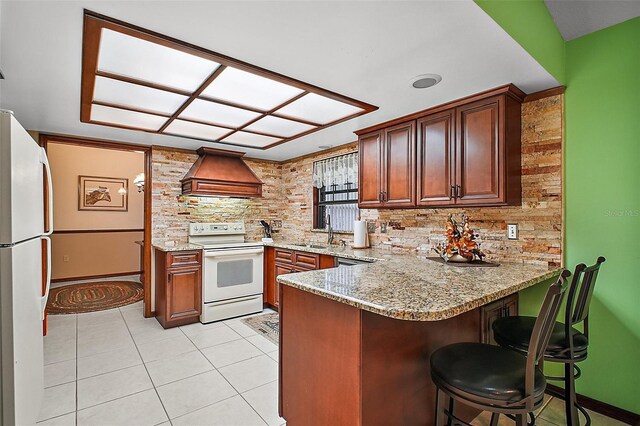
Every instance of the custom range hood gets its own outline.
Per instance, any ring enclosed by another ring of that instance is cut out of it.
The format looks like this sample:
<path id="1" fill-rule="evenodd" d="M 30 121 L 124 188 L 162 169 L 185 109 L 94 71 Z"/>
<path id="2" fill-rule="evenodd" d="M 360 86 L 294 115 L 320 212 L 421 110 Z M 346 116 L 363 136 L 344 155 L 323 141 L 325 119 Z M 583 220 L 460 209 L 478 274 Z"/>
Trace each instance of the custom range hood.
<path id="1" fill-rule="evenodd" d="M 200 156 L 182 180 L 182 195 L 235 197 L 242 198 L 261 197 L 263 183 L 242 159 L 244 152 L 222 150 L 202 147 L 196 151 Z"/>

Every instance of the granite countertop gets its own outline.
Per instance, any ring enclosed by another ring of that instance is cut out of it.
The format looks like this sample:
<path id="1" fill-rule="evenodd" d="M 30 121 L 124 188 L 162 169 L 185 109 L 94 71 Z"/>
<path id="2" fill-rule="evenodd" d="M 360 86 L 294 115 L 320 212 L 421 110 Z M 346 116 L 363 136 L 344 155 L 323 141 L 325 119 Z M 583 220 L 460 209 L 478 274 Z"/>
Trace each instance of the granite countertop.
<path id="1" fill-rule="evenodd" d="M 287 242 L 274 242 L 268 242 L 262 243 L 266 246 L 306 252 L 333 256 L 342 258 L 346 258 L 372 262 L 388 259 L 395 254 L 401 255 L 407 251 L 395 249 L 394 251 L 374 248 L 364 249 L 355 249 L 349 246 L 343 246 L 335 245 L 329 246 L 319 243 L 317 244 L 327 247 L 315 247 L 303 246 Z"/>
<path id="2" fill-rule="evenodd" d="M 152 246 L 154 248 L 164 252 L 186 251 L 193 250 L 202 250 L 202 246 L 194 244 L 171 241 L 153 241 Z"/>
<path id="3" fill-rule="evenodd" d="M 375 263 L 282 275 L 277 278 L 278 282 L 378 314 L 397 319 L 419 321 L 435 321 L 450 318 L 514 293 L 558 275 L 561 269 L 549 269 L 543 266 L 509 263 L 503 263 L 498 267 L 460 267 L 427 260 L 425 255 L 406 252 L 394 252 L 381 249 L 356 250 L 343 247 L 324 249 L 316 249 L 281 243 L 266 243 L 271 246 L 364 260 L 375 260 Z"/>

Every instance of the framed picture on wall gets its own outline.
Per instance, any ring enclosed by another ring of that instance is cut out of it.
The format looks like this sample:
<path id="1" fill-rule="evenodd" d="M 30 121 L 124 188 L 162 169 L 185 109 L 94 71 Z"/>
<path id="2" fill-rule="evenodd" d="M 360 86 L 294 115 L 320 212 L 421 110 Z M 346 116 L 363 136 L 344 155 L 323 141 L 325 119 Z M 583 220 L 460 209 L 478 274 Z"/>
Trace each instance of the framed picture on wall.
<path id="1" fill-rule="evenodd" d="M 128 211 L 128 178 L 119 178 L 88 176 L 79 176 L 79 189 L 78 210 L 83 211 L 113 211 L 124 212 Z"/>

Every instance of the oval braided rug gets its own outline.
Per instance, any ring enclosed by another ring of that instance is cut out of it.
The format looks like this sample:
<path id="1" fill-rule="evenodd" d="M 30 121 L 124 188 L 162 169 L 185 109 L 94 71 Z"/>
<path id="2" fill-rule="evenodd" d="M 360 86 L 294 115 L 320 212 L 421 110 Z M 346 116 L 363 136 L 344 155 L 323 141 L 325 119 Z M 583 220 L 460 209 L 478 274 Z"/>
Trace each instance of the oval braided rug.
<path id="1" fill-rule="evenodd" d="M 143 299 L 143 287 L 141 283 L 130 281 L 101 281 L 63 286 L 51 289 L 47 305 L 47 312 L 50 314 L 70 314 L 91 312 L 116 308 L 137 302 Z"/>

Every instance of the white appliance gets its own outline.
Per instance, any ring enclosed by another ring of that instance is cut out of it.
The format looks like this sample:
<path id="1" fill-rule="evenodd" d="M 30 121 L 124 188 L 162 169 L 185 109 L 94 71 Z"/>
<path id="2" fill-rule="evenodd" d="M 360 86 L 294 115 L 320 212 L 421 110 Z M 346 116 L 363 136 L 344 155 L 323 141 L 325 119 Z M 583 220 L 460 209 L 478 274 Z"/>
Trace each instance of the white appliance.
<path id="1" fill-rule="evenodd" d="M 203 305 L 200 319 L 202 323 L 212 322 L 262 311 L 263 307 L 263 258 L 264 248 L 260 242 L 245 242 L 245 226 L 241 221 L 232 223 L 191 223 L 189 229 L 189 242 L 203 247 L 203 274 L 202 293 Z"/>
<path id="2" fill-rule="evenodd" d="M 42 401 L 43 393 L 43 319 L 51 278 L 50 250 L 51 246 L 49 236 L 52 229 L 52 208 L 51 175 L 46 154 L 20 125 L 10 111 L 0 110 L 0 346 L 1 365 L 0 386 L 0 425 L 30 425 L 36 423 Z M 44 232 L 44 200 L 43 167 L 47 169 L 49 219 L 48 232 Z M 45 296 L 42 295 L 42 240 L 47 246 L 46 254 L 47 275 Z"/>

